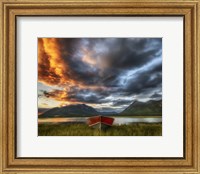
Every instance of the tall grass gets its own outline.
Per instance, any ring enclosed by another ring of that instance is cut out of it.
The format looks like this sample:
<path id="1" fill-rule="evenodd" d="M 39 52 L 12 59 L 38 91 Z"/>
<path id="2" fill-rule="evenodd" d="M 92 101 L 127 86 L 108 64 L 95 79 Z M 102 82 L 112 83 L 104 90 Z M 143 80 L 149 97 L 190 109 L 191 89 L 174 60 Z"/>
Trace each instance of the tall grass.
<path id="1" fill-rule="evenodd" d="M 160 123 L 136 123 L 128 125 L 115 125 L 105 130 L 100 130 L 89 127 L 85 124 L 80 123 L 66 124 L 49 124 L 45 123 L 47 124 L 39 124 L 38 131 L 38 135 L 41 136 L 161 136 L 162 134 L 162 124 Z"/>

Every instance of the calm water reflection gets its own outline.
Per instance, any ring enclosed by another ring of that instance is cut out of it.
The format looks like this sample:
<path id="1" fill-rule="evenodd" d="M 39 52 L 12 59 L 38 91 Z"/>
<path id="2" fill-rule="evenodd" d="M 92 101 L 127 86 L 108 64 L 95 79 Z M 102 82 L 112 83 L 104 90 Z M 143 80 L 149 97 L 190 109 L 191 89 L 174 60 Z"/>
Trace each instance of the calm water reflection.
<path id="1" fill-rule="evenodd" d="M 116 125 L 126 124 L 135 123 L 158 123 L 162 122 L 162 117 L 151 117 L 145 118 L 137 117 L 131 118 L 133 117 L 114 117 L 115 119 L 113 124 Z M 46 123 L 50 123 L 54 124 L 59 123 L 73 123 L 77 122 L 81 123 L 79 122 L 85 123 L 88 117 L 75 117 L 71 118 L 39 118 L 38 121 L 39 124 Z"/>

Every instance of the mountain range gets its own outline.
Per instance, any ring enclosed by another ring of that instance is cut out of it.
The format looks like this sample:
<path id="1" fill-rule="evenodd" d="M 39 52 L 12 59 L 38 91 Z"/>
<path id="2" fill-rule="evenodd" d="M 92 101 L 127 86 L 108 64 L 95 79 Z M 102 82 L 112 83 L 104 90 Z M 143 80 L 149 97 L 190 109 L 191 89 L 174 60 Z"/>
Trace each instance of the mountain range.
<path id="1" fill-rule="evenodd" d="M 94 109 L 94 108 L 84 104 L 70 105 L 62 107 L 59 107 L 53 108 L 43 112 L 43 113 L 39 115 L 39 118 L 45 118 L 64 117 L 77 117 L 92 116 L 99 115 L 126 116 L 161 116 L 162 114 L 162 100 L 150 100 L 146 102 L 141 102 L 136 100 L 132 103 L 124 110 L 120 113 L 110 112 L 99 112 Z"/>
<path id="2" fill-rule="evenodd" d="M 161 116 L 162 114 L 162 100 L 150 100 L 146 102 L 142 102 L 135 100 L 137 101 L 135 101 L 131 104 L 123 111 L 119 114 L 121 115 L 128 116 Z"/>
<path id="3" fill-rule="evenodd" d="M 84 104 L 78 104 L 76 105 L 70 105 L 62 107 L 58 107 L 50 109 L 47 111 L 39 115 L 39 117 L 45 118 L 60 117 L 70 117 L 68 116 L 72 117 L 87 116 L 92 116 L 100 114 L 93 108 Z"/>

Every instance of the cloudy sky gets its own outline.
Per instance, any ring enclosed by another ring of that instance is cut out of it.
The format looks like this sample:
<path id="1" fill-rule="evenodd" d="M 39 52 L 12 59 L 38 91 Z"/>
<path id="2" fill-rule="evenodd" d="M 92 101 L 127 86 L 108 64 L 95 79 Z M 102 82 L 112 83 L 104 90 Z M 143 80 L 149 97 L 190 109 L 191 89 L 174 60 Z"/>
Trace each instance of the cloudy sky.
<path id="1" fill-rule="evenodd" d="M 124 109 L 135 100 L 143 101 L 147 101 L 151 99 L 161 99 L 162 95 L 162 38 L 38 38 L 38 108 L 50 108 L 63 106 L 73 104 L 86 104 L 93 107 L 99 111 L 120 111 Z"/>

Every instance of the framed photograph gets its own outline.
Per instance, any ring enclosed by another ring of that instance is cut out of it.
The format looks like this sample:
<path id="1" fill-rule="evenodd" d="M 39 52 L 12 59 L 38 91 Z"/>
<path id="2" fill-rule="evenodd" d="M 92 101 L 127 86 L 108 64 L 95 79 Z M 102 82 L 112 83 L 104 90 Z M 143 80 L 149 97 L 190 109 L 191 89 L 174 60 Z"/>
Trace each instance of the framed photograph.
<path id="1" fill-rule="evenodd" d="M 108 37 L 106 38 L 39 38 L 38 41 L 38 130 L 38 136 L 162 136 L 162 38 L 114 38 Z"/>
<path id="2" fill-rule="evenodd" d="M 120 2 L 115 0 L 105 1 L 81 1 L 55 0 L 49 1 L 17 0 L 4 0 L 0 2 L 1 12 L 1 50 L 0 73 L 1 77 L 0 90 L 1 94 L 0 117 L 0 126 L 1 130 L 0 143 L 1 156 L 0 161 L 0 169 L 1 173 L 103 173 L 200 173 L 199 167 L 200 163 L 199 126 L 199 63 L 199 1 L 183 1 L 179 0 L 171 1 L 148 0 L 141 1 L 133 0 Z"/>

